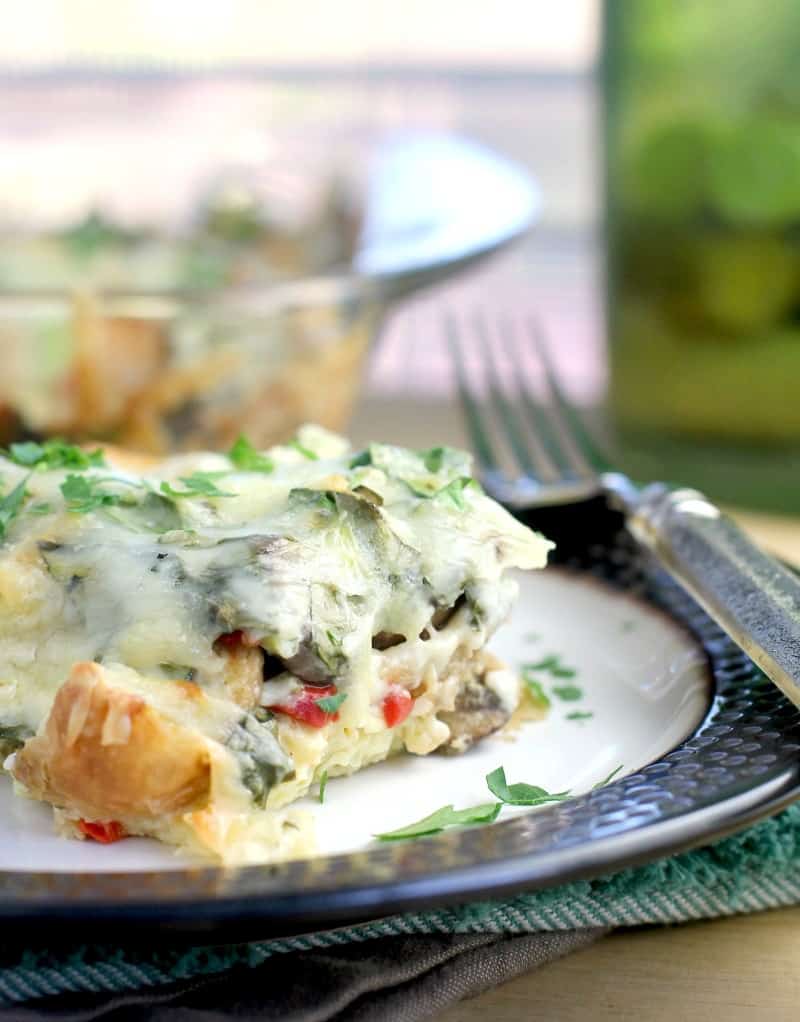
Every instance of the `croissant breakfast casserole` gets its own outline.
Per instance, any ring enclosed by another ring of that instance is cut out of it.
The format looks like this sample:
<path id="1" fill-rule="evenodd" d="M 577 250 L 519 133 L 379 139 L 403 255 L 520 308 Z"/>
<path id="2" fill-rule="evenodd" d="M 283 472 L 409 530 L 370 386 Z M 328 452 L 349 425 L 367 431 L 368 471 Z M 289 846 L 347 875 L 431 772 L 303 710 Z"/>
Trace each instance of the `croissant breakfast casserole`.
<path id="1" fill-rule="evenodd" d="M 185 454 L 161 461 L 113 450 L 85 450 L 58 441 L 15 443 L 0 459 L 0 733 L 4 763 L 19 795 L 50 803 L 63 833 L 105 842 L 140 834 L 228 863 L 273 861 L 314 851 L 313 821 L 308 811 L 290 806 L 323 777 L 349 774 L 396 753 L 460 752 L 506 723 L 518 700 L 518 679 L 486 651 L 486 642 L 508 614 L 518 586 L 506 569 L 543 567 L 550 545 L 486 496 L 470 476 L 469 456 L 443 446 L 420 452 L 382 444 L 354 451 L 344 439 L 309 425 L 291 443 L 260 453 L 241 437 L 228 454 Z"/>

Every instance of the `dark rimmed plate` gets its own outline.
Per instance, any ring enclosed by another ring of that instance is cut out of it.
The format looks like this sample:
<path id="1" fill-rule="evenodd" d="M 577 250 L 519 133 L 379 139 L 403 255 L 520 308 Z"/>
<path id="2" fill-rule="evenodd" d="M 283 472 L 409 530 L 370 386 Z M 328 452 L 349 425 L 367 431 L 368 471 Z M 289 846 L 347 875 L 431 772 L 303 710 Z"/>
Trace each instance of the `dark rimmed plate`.
<path id="1" fill-rule="evenodd" d="M 489 826 L 468 828 L 413 842 L 370 845 L 363 850 L 274 866 L 230 870 L 203 868 L 113 872 L 31 871 L 20 868 L 0 870 L 0 918 L 14 924 L 19 939 L 68 937 L 79 922 L 83 939 L 135 940 L 182 936 L 193 941 L 240 941 L 325 928 L 426 906 L 485 898 L 601 874 L 707 842 L 780 809 L 800 795 L 800 714 L 686 595 L 651 566 L 621 527 L 621 520 L 597 501 L 578 506 L 539 513 L 534 523 L 558 542 L 558 561 L 568 570 L 597 578 L 658 608 L 695 638 L 690 647 L 705 650 L 711 687 L 707 711 L 686 738 L 620 780 L 560 804 L 507 818 Z M 341 798 L 339 810 L 347 815 L 348 799 Z M 418 815 L 410 805 L 406 823 Z"/>

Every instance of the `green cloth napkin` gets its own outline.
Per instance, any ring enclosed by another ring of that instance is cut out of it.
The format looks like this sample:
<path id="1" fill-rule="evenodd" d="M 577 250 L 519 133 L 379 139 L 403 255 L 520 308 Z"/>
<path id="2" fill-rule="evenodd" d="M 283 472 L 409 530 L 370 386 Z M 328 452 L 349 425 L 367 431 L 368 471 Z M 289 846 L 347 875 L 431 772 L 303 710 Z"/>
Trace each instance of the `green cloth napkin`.
<path id="1" fill-rule="evenodd" d="M 82 945 L 70 950 L 15 950 L 7 945 L 0 950 L 0 1006 L 6 1009 L 26 1003 L 44 1005 L 47 998 L 70 992 L 120 993 L 149 990 L 226 971 L 257 968 L 273 956 L 418 935 L 445 934 L 524 934 L 698 920 L 800 903 L 800 804 L 774 817 L 706 847 L 588 881 L 581 881 L 505 899 L 476 902 L 459 906 L 399 915 L 368 923 L 313 934 L 235 946 L 147 950 L 128 950 L 102 945 Z"/>

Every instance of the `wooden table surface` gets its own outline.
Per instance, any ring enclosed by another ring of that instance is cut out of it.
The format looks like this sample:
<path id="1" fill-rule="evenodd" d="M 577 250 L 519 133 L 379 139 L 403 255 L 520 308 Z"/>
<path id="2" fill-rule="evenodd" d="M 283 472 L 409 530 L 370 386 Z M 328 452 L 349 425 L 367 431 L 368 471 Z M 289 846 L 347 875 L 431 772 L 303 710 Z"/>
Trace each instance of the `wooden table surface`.
<path id="1" fill-rule="evenodd" d="M 672 927 L 651 927 L 618 932 L 588 947 L 443 1013 L 440 1022 L 510 1022 L 525 1019 L 558 1022 L 676 1022 L 707 1019 L 716 1022 L 784 1021 L 800 1019 L 800 907 Z M 800 521 L 738 512 L 735 516 L 765 548 L 800 565 Z"/>

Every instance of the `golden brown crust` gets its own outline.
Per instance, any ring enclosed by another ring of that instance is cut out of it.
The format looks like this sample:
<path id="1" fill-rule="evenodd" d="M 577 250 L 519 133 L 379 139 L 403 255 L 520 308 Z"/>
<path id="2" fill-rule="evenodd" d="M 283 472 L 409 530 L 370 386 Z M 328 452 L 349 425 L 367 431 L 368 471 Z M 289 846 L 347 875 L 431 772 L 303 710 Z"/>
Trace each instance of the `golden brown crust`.
<path id="1" fill-rule="evenodd" d="M 16 755 L 11 773 L 33 796 L 91 819 L 160 818 L 200 808 L 208 803 L 211 780 L 210 756 L 204 738 L 166 719 L 139 696 L 107 684 L 103 667 L 94 663 L 75 664 L 67 681 L 60 687 L 42 733 L 30 739 Z"/>

